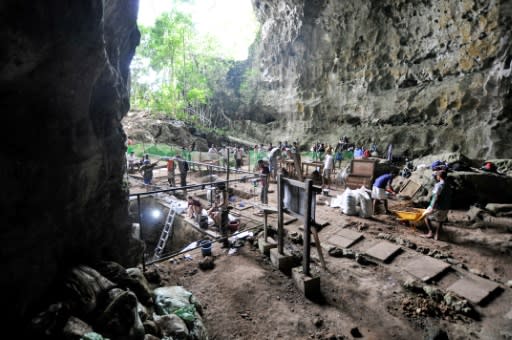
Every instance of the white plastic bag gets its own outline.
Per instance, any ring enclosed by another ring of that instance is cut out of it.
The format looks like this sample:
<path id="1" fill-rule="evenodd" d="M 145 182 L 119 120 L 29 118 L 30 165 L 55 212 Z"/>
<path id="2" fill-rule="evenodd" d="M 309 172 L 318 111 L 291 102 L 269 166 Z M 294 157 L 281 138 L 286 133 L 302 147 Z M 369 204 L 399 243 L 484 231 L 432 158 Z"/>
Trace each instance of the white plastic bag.
<path id="1" fill-rule="evenodd" d="M 357 215 L 357 199 L 358 201 L 356 190 L 352 190 L 348 188 L 343 192 L 341 199 L 341 212 L 346 215 L 351 215 L 349 216 Z"/>
<path id="2" fill-rule="evenodd" d="M 357 192 L 359 204 L 361 208 L 359 213 L 360 217 L 364 218 L 368 218 L 372 216 L 373 214 L 373 206 L 371 197 L 369 192 L 363 185 L 361 188 L 357 190 Z"/>
<path id="3" fill-rule="evenodd" d="M 332 208 L 341 208 L 342 195 L 337 195 L 335 199 L 331 199 L 330 206 Z"/>

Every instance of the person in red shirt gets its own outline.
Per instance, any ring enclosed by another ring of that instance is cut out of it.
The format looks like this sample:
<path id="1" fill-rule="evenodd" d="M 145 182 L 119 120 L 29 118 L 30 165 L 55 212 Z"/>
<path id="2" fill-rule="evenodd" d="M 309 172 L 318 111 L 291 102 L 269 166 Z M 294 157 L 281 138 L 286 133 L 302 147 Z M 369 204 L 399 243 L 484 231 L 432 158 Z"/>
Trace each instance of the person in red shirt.
<path id="1" fill-rule="evenodd" d="M 168 181 L 168 182 L 171 187 L 175 187 L 176 186 L 175 181 L 175 165 L 174 160 L 175 159 L 171 158 L 167 160 Z"/>

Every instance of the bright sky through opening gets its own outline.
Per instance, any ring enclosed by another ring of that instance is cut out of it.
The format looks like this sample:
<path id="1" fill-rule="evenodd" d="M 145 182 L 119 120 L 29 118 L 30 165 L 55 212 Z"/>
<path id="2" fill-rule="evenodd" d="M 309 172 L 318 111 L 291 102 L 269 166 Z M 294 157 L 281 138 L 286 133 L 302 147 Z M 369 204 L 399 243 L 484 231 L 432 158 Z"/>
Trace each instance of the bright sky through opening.
<path id="1" fill-rule="evenodd" d="M 199 34 L 209 34 L 215 37 L 226 54 L 237 60 L 243 60 L 247 58 L 248 48 L 254 40 L 256 32 L 258 28 L 258 24 L 253 11 L 251 0 L 192 0 L 190 5 L 180 5 L 180 9 L 183 8 L 190 13 Z M 166 0 L 140 0 L 138 20 L 139 24 L 147 26 L 153 25 L 157 17 L 164 12 L 169 12 L 172 8 L 172 1 Z"/>

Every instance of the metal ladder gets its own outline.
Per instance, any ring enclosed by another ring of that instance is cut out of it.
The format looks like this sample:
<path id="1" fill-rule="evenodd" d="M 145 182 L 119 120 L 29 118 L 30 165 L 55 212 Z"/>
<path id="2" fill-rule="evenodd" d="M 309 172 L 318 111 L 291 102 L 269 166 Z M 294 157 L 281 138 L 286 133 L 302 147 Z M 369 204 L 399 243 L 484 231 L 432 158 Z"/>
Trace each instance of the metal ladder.
<path id="1" fill-rule="evenodd" d="M 158 260 L 161 256 L 163 252 L 169 237 L 172 235 L 172 228 L 174 220 L 176 214 L 176 210 L 170 206 L 169 210 L 161 235 L 154 252 L 154 258 Z"/>

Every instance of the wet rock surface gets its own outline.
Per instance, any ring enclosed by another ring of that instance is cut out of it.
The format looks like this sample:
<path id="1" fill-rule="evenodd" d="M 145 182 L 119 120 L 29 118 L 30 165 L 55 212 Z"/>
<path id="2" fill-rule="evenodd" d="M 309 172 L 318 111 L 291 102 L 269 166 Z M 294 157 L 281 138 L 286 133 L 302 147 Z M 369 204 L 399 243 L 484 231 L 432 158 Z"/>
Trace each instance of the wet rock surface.
<path id="1" fill-rule="evenodd" d="M 372 139 L 384 149 L 388 143 L 393 143 L 397 154 L 408 153 L 410 157 L 441 151 L 461 151 L 471 157 L 512 157 L 509 132 L 512 126 L 510 114 L 511 64 L 510 40 L 512 5 L 507 1 L 474 1 L 470 0 L 437 2 L 414 0 L 388 1 L 364 1 L 356 3 L 288 0 L 280 1 L 259 0 L 254 2 L 257 17 L 261 24 L 261 38 L 255 45 L 249 68 L 252 75 L 245 83 L 254 90 L 231 115 L 236 120 L 232 125 L 242 133 L 267 141 L 299 139 L 305 146 L 317 140 L 319 135 L 328 142 L 334 143 L 344 134 L 359 144 L 369 145 Z"/>

